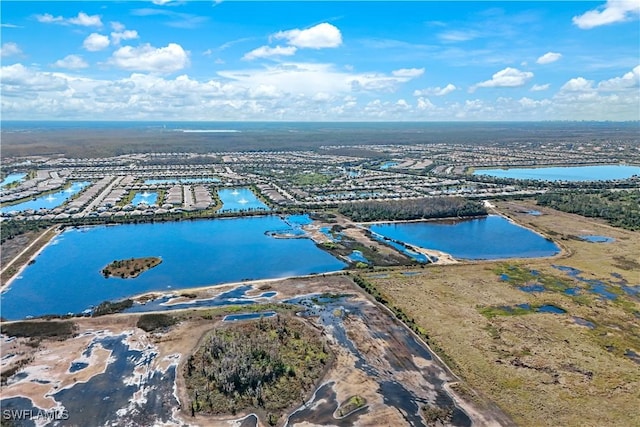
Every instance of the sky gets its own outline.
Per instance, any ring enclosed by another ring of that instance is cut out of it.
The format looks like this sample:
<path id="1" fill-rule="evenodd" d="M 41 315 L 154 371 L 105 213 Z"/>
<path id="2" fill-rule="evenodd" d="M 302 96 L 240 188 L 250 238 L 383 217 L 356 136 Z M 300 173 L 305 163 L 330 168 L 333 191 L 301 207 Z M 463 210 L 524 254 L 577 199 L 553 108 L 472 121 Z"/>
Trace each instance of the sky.
<path id="1" fill-rule="evenodd" d="M 289 121 L 463 121 L 640 120 L 640 0 L 578 1 L 506 1 L 319 2 L 197 1 L 5 1 L 0 2 L 1 90 L 1 120 Z"/>

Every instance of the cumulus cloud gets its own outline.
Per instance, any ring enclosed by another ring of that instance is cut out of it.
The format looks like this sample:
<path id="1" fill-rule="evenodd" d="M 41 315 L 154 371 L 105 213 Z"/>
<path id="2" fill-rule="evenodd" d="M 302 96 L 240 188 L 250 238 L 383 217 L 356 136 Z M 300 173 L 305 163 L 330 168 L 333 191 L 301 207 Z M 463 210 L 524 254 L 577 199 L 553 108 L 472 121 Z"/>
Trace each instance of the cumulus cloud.
<path id="1" fill-rule="evenodd" d="M 536 59 L 536 63 L 541 64 L 548 64 L 557 61 L 563 56 L 559 53 L 552 52 L 548 52 Z"/>
<path id="2" fill-rule="evenodd" d="M 183 49 L 179 44 L 173 43 L 169 43 L 166 47 L 156 48 L 149 44 L 145 44 L 135 48 L 130 46 L 125 46 L 118 49 L 111 56 L 109 63 L 121 69 L 157 73 L 171 73 L 185 68 L 189 63 L 188 52 Z"/>
<path id="3" fill-rule="evenodd" d="M 444 96 L 456 90 L 456 86 L 450 83 L 443 87 L 433 87 L 420 90 L 415 90 L 413 95 L 417 97 L 422 96 Z"/>
<path id="4" fill-rule="evenodd" d="M 37 21 L 43 23 L 53 23 L 65 25 L 76 25 L 90 27 L 99 27 L 103 26 L 100 15 L 89 15 L 83 12 L 79 12 L 77 16 L 69 18 L 65 18 L 61 16 L 54 16 L 47 13 L 35 16 Z"/>
<path id="5" fill-rule="evenodd" d="M 476 88 L 481 87 L 489 88 L 492 87 L 520 87 L 526 84 L 533 76 L 532 72 L 521 71 L 514 68 L 508 67 L 493 74 L 492 79 L 478 83 L 470 88 L 470 92 L 474 92 Z"/>
<path id="6" fill-rule="evenodd" d="M 86 68 L 88 67 L 88 64 L 84 61 L 82 57 L 78 55 L 69 55 L 64 58 L 57 61 L 52 65 L 59 68 L 71 69 L 74 70 Z"/>
<path id="7" fill-rule="evenodd" d="M 544 84 L 540 85 L 538 84 L 534 84 L 531 88 L 530 90 L 535 92 L 538 91 L 544 91 L 549 89 L 550 88 L 550 84 Z"/>
<path id="8" fill-rule="evenodd" d="M 8 43 L 3 43 L 1 47 L 0 48 L 0 56 L 2 57 L 6 57 L 18 55 L 22 54 L 21 50 L 17 44 L 13 42 L 6 42 Z"/>
<path id="9" fill-rule="evenodd" d="M 111 32 L 111 38 L 114 44 L 119 45 L 122 40 L 126 40 L 137 39 L 139 36 L 136 30 L 124 30 L 122 31 L 117 31 Z"/>
<path id="10" fill-rule="evenodd" d="M 96 33 L 92 33 L 84 40 L 83 45 L 84 48 L 89 51 L 99 51 L 104 49 L 108 47 L 110 43 L 109 36 L 103 35 Z"/>
<path id="11" fill-rule="evenodd" d="M 424 68 L 408 68 L 404 69 L 400 69 L 392 71 L 392 75 L 397 77 L 401 77 L 412 78 L 418 77 L 424 74 Z"/>
<path id="12" fill-rule="evenodd" d="M 21 93 L 46 92 L 67 90 L 68 86 L 64 78 L 60 78 L 53 73 L 47 73 L 35 71 L 19 63 L 8 66 L 1 67 L 0 80 L 3 96 L 20 95 Z"/>
<path id="13" fill-rule="evenodd" d="M 629 89 L 635 89 L 637 90 L 640 86 L 640 65 L 638 65 L 629 72 L 624 74 L 622 77 L 617 77 L 607 80 L 603 81 L 598 84 L 598 89 L 605 91 L 621 91 Z"/>
<path id="14" fill-rule="evenodd" d="M 334 48 L 342 45 L 342 36 L 340 30 L 336 27 L 328 23 L 322 23 L 310 28 L 302 30 L 296 29 L 285 31 L 281 31 L 271 36 L 275 39 L 279 39 L 286 40 L 289 45 L 301 48 L 311 48 L 315 49 L 328 48 Z"/>
<path id="15" fill-rule="evenodd" d="M 290 46 L 282 47 L 278 45 L 277 47 L 262 46 L 251 51 L 244 55 L 243 58 L 245 60 L 252 60 L 260 58 L 267 58 L 281 56 L 291 56 L 295 54 L 298 49 L 294 46 Z"/>
<path id="16" fill-rule="evenodd" d="M 573 78 L 568 81 L 561 87 L 561 91 L 566 92 L 583 92 L 592 90 L 594 82 L 592 80 L 588 80 L 582 77 L 576 77 L 578 78 Z"/>
<path id="17" fill-rule="evenodd" d="M 636 18 L 640 15 L 640 2 L 637 0 L 608 0 L 605 5 L 592 10 L 588 11 L 581 15 L 573 17 L 572 22 L 581 29 L 590 29 L 600 26 L 623 22 Z"/>
<path id="18" fill-rule="evenodd" d="M 420 110 L 430 110 L 436 107 L 434 105 L 428 98 L 419 97 L 417 101 L 417 108 Z"/>

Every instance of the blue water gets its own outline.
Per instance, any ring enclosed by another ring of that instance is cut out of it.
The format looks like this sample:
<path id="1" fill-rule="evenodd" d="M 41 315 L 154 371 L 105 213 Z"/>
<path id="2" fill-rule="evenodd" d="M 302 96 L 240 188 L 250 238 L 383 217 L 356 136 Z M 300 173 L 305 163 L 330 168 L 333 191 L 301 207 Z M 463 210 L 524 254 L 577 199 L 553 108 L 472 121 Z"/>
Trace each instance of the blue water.
<path id="1" fill-rule="evenodd" d="M 156 204 L 158 197 L 158 192 L 139 192 L 134 195 L 134 197 L 131 202 L 132 205 L 136 206 L 142 203 L 149 205 Z"/>
<path id="2" fill-rule="evenodd" d="M 348 257 L 349 260 L 353 262 L 357 262 L 370 263 L 370 262 L 367 258 L 363 256 L 362 252 L 357 250 L 354 250 Z"/>
<path id="3" fill-rule="evenodd" d="M 530 284 L 532 285 L 527 285 L 519 287 L 519 289 L 523 291 L 528 293 L 539 292 L 543 292 L 546 290 L 544 286 L 540 284 Z"/>
<path id="4" fill-rule="evenodd" d="M 4 187 L 6 185 L 23 180 L 27 175 L 26 173 L 13 173 L 5 177 L 0 184 L 0 187 Z"/>
<path id="5" fill-rule="evenodd" d="M 216 307 L 234 305 L 248 305 L 257 303 L 261 298 L 271 298 L 278 293 L 272 291 L 253 296 L 247 296 L 246 293 L 254 288 L 252 285 L 242 285 L 220 294 L 214 297 L 205 299 L 195 299 L 184 302 L 176 303 L 170 303 L 170 300 L 174 299 L 176 295 L 166 295 L 156 299 L 141 304 L 136 302 L 132 307 L 124 310 L 125 313 L 140 313 L 149 312 L 178 310 L 191 308 Z"/>
<path id="6" fill-rule="evenodd" d="M 640 166 L 612 165 L 603 165 L 599 166 L 581 166 L 559 167 L 521 168 L 499 169 L 482 169 L 474 171 L 474 175 L 486 175 L 500 178 L 523 179 L 528 179 L 554 181 L 589 181 L 612 180 L 625 179 L 635 175 L 640 175 Z"/>
<path id="7" fill-rule="evenodd" d="M 391 161 L 387 161 L 380 166 L 379 169 L 384 170 L 385 170 L 398 165 L 398 163 L 396 162 Z"/>
<path id="8" fill-rule="evenodd" d="M 430 261 L 426 255 L 411 250 L 402 244 L 395 241 L 379 233 L 373 232 L 372 235 L 372 237 L 379 241 L 392 247 L 398 251 L 415 260 L 421 263 L 429 263 Z M 373 226 L 371 230 L 373 231 Z"/>
<path id="9" fill-rule="evenodd" d="M 581 234 L 580 239 L 593 243 L 609 243 L 614 241 L 616 239 L 609 237 L 605 236 L 591 235 L 582 235 Z"/>
<path id="10" fill-rule="evenodd" d="M 565 310 L 553 305 L 545 305 L 538 307 L 536 311 L 539 312 L 543 313 L 562 314 L 566 313 L 566 311 Z"/>
<path id="11" fill-rule="evenodd" d="M 436 249 L 451 254 L 454 258 L 469 259 L 498 259 L 520 257 L 525 258 L 550 256 L 558 253 L 559 249 L 554 243 L 527 229 L 519 226 L 500 216 L 492 215 L 485 218 L 456 221 L 439 221 L 379 224 L 369 226 L 373 232 L 398 241 L 425 248 Z"/>
<path id="12" fill-rule="evenodd" d="M 314 222 L 313 221 L 308 214 L 297 214 L 295 215 L 289 215 L 285 217 L 285 221 L 295 227 L 300 227 L 306 225 L 312 224 Z"/>
<path id="13" fill-rule="evenodd" d="M 264 234 L 267 230 L 285 227 L 285 223 L 276 216 L 189 221 L 153 224 L 102 226 L 66 230 L 38 256 L 36 263 L 29 265 L 1 296 L 2 316 L 10 320 L 49 314 L 79 313 L 106 300 L 117 300 L 146 292 L 218 284 L 252 279 L 275 278 L 333 271 L 345 268 L 346 264 L 321 250 L 309 239 L 274 239 Z M 114 260 L 158 255 L 164 262 L 134 279 L 105 278 L 100 274 L 101 269 Z"/>
<path id="14" fill-rule="evenodd" d="M 216 178 L 175 178 L 171 179 L 148 179 L 144 181 L 144 185 L 169 184 L 189 184 L 208 183 L 219 182 L 220 180 Z"/>
<path id="15" fill-rule="evenodd" d="M 249 188 L 238 188 L 234 189 L 223 189 L 218 191 L 218 195 L 223 204 L 222 208 L 220 208 L 219 212 L 260 211 L 270 211 L 269 207 L 256 197 L 256 196 Z"/>
<path id="16" fill-rule="evenodd" d="M 33 210 L 44 209 L 53 209 L 61 205 L 71 197 L 79 192 L 89 184 L 89 182 L 75 182 L 69 188 L 44 196 L 39 197 L 35 199 L 13 205 L 10 205 L 0 208 L 0 212 L 5 213 L 16 211 L 23 211 L 31 209 Z"/>
<path id="17" fill-rule="evenodd" d="M 572 267 L 556 265 L 552 265 L 552 267 L 564 272 L 575 279 L 588 285 L 590 292 L 598 295 L 608 300 L 614 300 L 618 297 L 616 293 L 612 292 L 613 286 L 601 280 L 595 279 L 588 279 L 581 276 L 582 271 Z M 623 287 L 623 289 L 627 294 L 631 295 L 629 287 Z M 575 293 L 569 293 L 567 289 L 565 293 L 569 295 L 575 295 Z"/>
<path id="18" fill-rule="evenodd" d="M 256 319 L 273 317 L 276 314 L 273 310 L 268 312 L 246 313 L 227 315 L 223 319 L 223 321 L 231 322 L 233 321 L 252 320 Z"/>

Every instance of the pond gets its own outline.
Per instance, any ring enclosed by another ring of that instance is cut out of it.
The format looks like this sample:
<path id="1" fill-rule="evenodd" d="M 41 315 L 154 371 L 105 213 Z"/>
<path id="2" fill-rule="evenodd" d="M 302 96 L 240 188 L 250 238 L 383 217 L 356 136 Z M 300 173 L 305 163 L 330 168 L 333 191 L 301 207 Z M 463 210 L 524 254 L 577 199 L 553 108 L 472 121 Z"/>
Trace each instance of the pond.
<path id="1" fill-rule="evenodd" d="M 375 224 L 370 226 L 371 231 L 387 238 L 424 248 L 440 250 L 460 259 L 494 259 L 542 257 L 555 255 L 560 251 L 559 247 L 551 241 L 498 215 L 490 215 L 484 218 L 450 221 L 435 221 Z"/>
<path id="2" fill-rule="evenodd" d="M 634 175 L 640 175 L 640 166 L 616 165 L 600 165 L 596 166 L 574 166 L 552 167 L 524 168 L 484 169 L 479 169 L 474 171 L 474 175 L 481 175 L 490 176 L 498 178 L 524 179 L 556 181 L 590 181 L 613 180 L 627 179 Z"/>
<path id="3" fill-rule="evenodd" d="M 14 173 L 7 175 L 0 183 L 0 187 L 3 187 L 10 184 L 24 180 L 24 178 L 28 175 L 25 173 Z"/>
<path id="4" fill-rule="evenodd" d="M 616 239 L 609 237 L 605 236 L 593 235 L 581 235 L 580 238 L 581 239 L 588 242 L 595 243 L 609 243 L 614 241 Z"/>
<path id="5" fill-rule="evenodd" d="M 117 300 L 147 292 L 210 285 L 256 279 L 279 278 L 340 270 L 348 265 L 320 249 L 309 239 L 277 239 L 264 235 L 266 231 L 285 227 L 286 223 L 276 216 L 260 217 L 103 226 L 67 229 L 40 253 L 33 264 L 26 267 L 1 296 L 2 317 L 11 320 L 48 314 L 80 313 L 106 300 Z M 116 277 L 104 278 L 99 271 L 114 260 L 143 257 L 156 256 L 162 258 L 162 264 L 130 280 Z"/>
<path id="6" fill-rule="evenodd" d="M 134 196 L 131 202 L 132 205 L 136 206 L 143 203 L 149 205 L 156 204 L 158 197 L 158 192 L 144 192 L 137 192 Z"/>
<path id="7" fill-rule="evenodd" d="M 235 189 L 223 189 L 218 191 L 218 195 L 223 204 L 219 211 L 220 212 L 260 211 L 270 211 L 269 207 L 259 199 L 257 197 L 249 188 L 237 188 Z"/>
<path id="8" fill-rule="evenodd" d="M 53 193 L 20 203 L 14 205 L 10 205 L 0 208 L 0 213 L 18 212 L 28 210 L 53 209 L 60 206 L 91 183 L 87 182 L 74 182 L 69 188 Z"/>

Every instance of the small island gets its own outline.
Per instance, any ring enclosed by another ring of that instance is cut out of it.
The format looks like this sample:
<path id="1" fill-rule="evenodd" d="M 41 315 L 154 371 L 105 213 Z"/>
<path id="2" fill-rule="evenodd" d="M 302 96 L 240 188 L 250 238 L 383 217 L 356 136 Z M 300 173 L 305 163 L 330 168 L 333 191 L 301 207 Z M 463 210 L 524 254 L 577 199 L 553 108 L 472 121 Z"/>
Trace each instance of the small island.
<path id="1" fill-rule="evenodd" d="M 145 271 L 155 267 L 162 263 L 162 259 L 158 257 L 143 257 L 141 258 L 132 258 L 124 260 L 115 260 L 101 270 L 101 271 L 105 278 L 113 277 L 128 278 L 135 278 Z"/>

